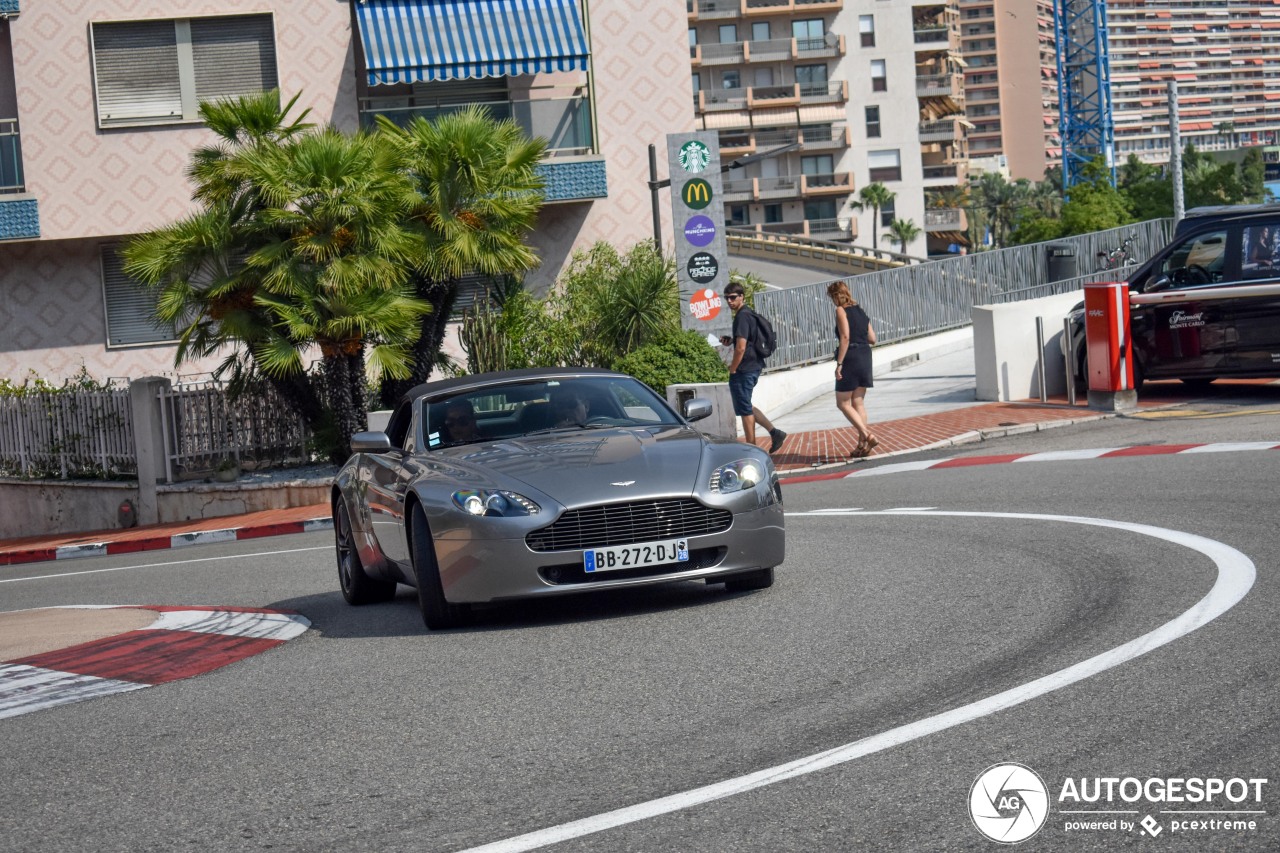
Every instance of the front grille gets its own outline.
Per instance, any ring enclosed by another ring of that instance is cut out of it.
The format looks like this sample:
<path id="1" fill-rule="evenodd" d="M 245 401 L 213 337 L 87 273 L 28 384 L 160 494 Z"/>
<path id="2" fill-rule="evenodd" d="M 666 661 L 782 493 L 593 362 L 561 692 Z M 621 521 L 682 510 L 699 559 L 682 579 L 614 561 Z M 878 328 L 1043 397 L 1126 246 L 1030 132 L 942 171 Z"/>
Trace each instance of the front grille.
<path id="1" fill-rule="evenodd" d="M 623 570 L 586 573 L 581 562 L 539 567 L 538 571 L 544 581 L 557 585 L 569 585 L 656 576 L 692 571 L 713 567 L 723 561 L 728 549 L 722 546 L 691 550 L 687 561 Z"/>
<path id="2" fill-rule="evenodd" d="M 535 552 L 545 552 L 596 548 L 719 533 L 730 528 L 733 514 L 727 510 L 708 507 L 691 498 L 684 498 L 603 505 L 568 511 L 549 526 L 527 534 L 526 543 Z"/>

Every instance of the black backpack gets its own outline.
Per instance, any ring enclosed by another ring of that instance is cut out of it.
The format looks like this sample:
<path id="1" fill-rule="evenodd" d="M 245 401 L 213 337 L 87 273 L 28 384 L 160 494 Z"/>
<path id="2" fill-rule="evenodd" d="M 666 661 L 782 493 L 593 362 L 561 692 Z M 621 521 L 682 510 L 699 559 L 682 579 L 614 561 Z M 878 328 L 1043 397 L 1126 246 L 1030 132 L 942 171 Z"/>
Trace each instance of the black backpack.
<path id="1" fill-rule="evenodd" d="M 758 356 L 762 361 L 773 355 L 777 347 L 777 341 L 775 332 L 769 320 L 752 310 L 752 314 L 755 320 L 758 333 L 753 342 Z"/>

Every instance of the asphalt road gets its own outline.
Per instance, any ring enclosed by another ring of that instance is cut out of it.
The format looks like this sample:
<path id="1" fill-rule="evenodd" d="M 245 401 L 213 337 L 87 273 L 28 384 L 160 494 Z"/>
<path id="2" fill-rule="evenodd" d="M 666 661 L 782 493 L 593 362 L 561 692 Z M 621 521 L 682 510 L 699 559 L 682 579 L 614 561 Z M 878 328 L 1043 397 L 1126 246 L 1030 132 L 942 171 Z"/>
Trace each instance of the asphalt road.
<path id="1" fill-rule="evenodd" d="M 1048 786 L 1049 815 L 1025 850 L 1272 850 L 1280 848 L 1280 743 L 1275 684 L 1278 543 L 1274 534 L 1280 452 L 1249 451 L 938 469 L 787 486 L 788 558 L 771 590 L 733 595 L 697 584 L 493 608 L 471 630 L 427 635 L 409 589 L 389 604 L 349 609 L 338 594 L 328 533 L 0 569 L 0 610 L 67 604 L 210 604 L 291 608 L 311 618 L 315 629 L 281 647 L 192 680 L 0 720 L 0 850 L 462 850 L 639 805 L 642 819 L 566 840 L 548 849 L 630 851 L 993 850 L 969 816 L 970 786 L 991 765 L 1015 761 L 1035 770 Z M 1277 440 L 1280 404 L 1263 394 L 1146 418 L 1123 418 L 950 449 L 938 457 L 1152 444 Z M 1247 803 L 1063 802 L 1059 796 L 1067 779 L 1268 778 Z M 1069 820 L 1143 819 L 1160 820 L 1160 834 L 1064 828 Z M 1171 820 L 1254 819 L 1253 831 L 1173 830 Z M 743 777 L 845 746 L 826 764 L 801 765 L 780 781 Z M 1152 632 L 1168 642 L 1108 667 L 1106 656 Z M 737 792 L 707 802 L 697 790 L 729 780 Z M 1262 814 L 1176 816 L 1167 810 L 1213 808 Z M 1199 616 L 1208 623 L 1180 636 L 1168 623 Z M 1137 531 L 1067 519 L 1062 516 L 1150 526 Z M 972 712 L 948 727 L 938 716 L 966 707 Z M 1101 809 L 1127 813 L 1088 818 L 1061 812 Z M 1084 672 L 1070 669 L 1099 655 L 1105 660 Z M 648 804 L 683 794 L 666 812 Z M 1070 684 L 1051 681 L 1063 671 L 1081 676 Z"/>

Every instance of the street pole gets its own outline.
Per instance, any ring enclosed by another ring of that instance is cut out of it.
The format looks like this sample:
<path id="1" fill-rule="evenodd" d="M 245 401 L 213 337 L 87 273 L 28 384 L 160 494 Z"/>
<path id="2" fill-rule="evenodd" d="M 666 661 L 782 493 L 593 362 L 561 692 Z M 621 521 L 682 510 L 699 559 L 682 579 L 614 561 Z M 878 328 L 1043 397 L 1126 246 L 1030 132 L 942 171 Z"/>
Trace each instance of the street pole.
<path id="1" fill-rule="evenodd" d="M 1182 152 L 1180 140 L 1179 111 L 1176 80 L 1170 80 L 1167 84 L 1168 93 L 1171 155 L 1170 162 L 1173 189 L 1174 227 L 1183 219 L 1185 210 L 1183 176 L 1181 158 Z"/>
<path id="2" fill-rule="evenodd" d="M 662 235 L 661 218 L 659 206 L 659 193 L 660 183 L 657 176 L 657 161 L 656 148 L 655 144 L 648 144 L 649 172 L 649 184 L 651 195 L 652 218 L 654 242 L 659 258 L 662 258 Z"/>

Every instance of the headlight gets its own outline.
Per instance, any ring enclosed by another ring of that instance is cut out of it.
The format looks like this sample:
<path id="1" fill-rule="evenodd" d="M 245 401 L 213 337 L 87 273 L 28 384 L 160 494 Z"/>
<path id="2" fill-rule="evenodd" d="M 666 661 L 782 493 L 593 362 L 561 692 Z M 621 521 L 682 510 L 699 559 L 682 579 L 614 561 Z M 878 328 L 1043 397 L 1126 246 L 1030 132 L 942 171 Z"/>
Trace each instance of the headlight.
<path id="1" fill-rule="evenodd" d="M 457 508 L 469 514 L 477 516 L 486 516 L 507 517 L 532 515 L 540 511 L 540 507 L 533 501 L 517 493 L 504 490 L 491 491 L 487 490 L 459 490 L 452 494 L 452 501 Z"/>
<path id="2" fill-rule="evenodd" d="M 764 468 L 761 463 L 753 459 L 742 459 L 720 467 L 713 472 L 710 482 L 710 490 L 725 493 L 730 493 L 753 488 L 763 480 L 765 476 Z"/>

